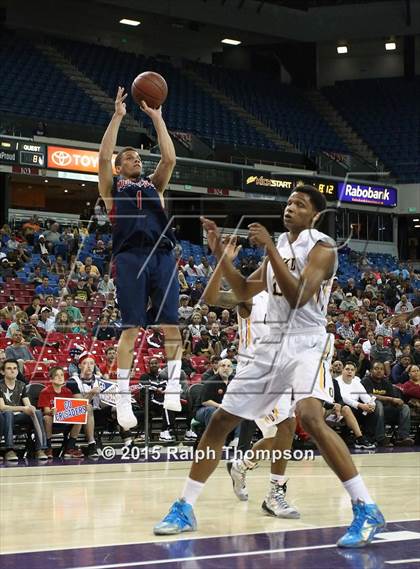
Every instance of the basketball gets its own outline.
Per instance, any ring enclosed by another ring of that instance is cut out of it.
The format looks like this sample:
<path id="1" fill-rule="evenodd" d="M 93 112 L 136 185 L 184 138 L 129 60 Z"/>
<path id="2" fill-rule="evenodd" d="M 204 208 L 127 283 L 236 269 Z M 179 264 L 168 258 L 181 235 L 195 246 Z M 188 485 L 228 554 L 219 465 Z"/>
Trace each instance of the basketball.
<path id="1" fill-rule="evenodd" d="M 138 75 L 134 80 L 131 87 L 131 93 L 133 98 L 138 105 L 140 105 L 143 99 L 150 108 L 159 108 L 166 100 L 168 92 L 167 84 L 164 78 L 158 73 L 151 71 L 147 71 Z"/>

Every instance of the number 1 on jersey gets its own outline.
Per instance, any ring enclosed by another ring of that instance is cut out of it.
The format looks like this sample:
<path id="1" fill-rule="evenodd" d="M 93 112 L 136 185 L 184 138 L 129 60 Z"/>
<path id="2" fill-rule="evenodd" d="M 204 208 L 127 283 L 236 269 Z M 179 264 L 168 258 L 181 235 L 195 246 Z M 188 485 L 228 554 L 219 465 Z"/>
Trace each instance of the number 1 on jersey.
<path id="1" fill-rule="evenodd" d="M 138 190 L 136 196 L 137 204 L 137 208 L 141 210 L 142 208 L 142 194 L 141 190 Z"/>

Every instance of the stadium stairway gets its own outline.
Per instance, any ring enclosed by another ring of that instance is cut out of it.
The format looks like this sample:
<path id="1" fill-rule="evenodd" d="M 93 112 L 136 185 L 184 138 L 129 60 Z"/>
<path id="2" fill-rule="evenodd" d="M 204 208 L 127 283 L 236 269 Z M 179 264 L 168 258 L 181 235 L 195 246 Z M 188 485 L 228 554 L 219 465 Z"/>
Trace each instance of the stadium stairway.
<path id="1" fill-rule="evenodd" d="M 46 43 L 39 43 L 35 46 L 48 58 L 50 62 L 59 68 L 69 79 L 73 81 L 106 112 L 108 113 L 110 119 L 114 111 L 114 100 L 94 82 L 85 75 L 54 47 Z M 128 131 L 138 132 L 142 125 L 127 112 L 125 119 L 125 129 Z"/>
<path id="2" fill-rule="evenodd" d="M 180 71 L 185 75 L 200 88 L 214 98 L 231 111 L 239 116 L 243 120 L 278 147 L 279 150 L 290 152 L 298 152 L 297 148 L 286 140 L 280 137 L 276 132 L 243 108 L 232 99 L 226 95 L 192 69 L 185 68 Z"/>
<path id="3" fill-rule="evenodd" d="M 344 119 L 341 115 L 322 93 L 317 90 L 309 90 L 304 93 L 307 99 L 317 111 L 327 122 L 330 126 L 336 132 L 340 139 L 344 141 L 352 153 L 360 156 L 370 164 L 375 164 L 380 160 L 370 148 Z"/>

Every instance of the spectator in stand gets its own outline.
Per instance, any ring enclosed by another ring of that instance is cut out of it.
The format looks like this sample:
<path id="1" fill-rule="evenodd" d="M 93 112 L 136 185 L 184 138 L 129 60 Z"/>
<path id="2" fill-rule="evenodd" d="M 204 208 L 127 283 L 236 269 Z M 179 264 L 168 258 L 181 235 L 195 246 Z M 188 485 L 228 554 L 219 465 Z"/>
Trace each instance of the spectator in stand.
<path id="1" fill-rule="evenodd" d="M 210 365 L 208 369 L 206 370 L 202 376 L 201 382 L 203 383 L 207 381 L 215 375 L 217 374 L 218 367 L 221 360 L 221 357 L 217 355 L 214 355 L 210 357 Z"/>
<path id="2" fill-rule="evenodd" d="M 73 295 L 75 300 L 86 302 L 91 299 L 90 298 L 90 293 L 87 287 L 87 281 L 82 278 L 79 278 L 78 282 L 77 280 L 77 285 Z"/>
<path id="3" fill-rule="evenodd" d="M 20 330 L 18 331 L 22 331 L 22 328 L 24 324 L 28 321 L 28 317 L 25 311 L 20 311 L 16 313 L 16 320 L 9 325 L 6 332 L 6 337 L 8 338 L 12 338 L 14 332 Z"/>
<path id="4" fill-rule="evenodd" d="M 384 337 L 381 335 L 377 335 L 375 341 L 375 345 L 371 349 L 370 354 L 370 358 L 374 361 L 379 361 L 384 363 L 386 376 L 389 376 L 391 372 L 391 364 L 393 361 L 393 357 L 392 350 L 384 345 Z"/>
<path id="5" fill-rule="evenodd" d="M 191 360 L 191 354 L 188 350 L 184 349 L 183 352 L 181 363 L 181 368 L 187 376 L 188 378 L 193 377 L 196 372 L 196 371 L 192 365 Z"/>
<path id="6" fill-rule="evenodd" d="M 46 254 L 48 255 L 50 251 L 47 243 L 44 234 L 39 234 L 38 239 L 34 245 L 33 252 L 33 254 L 37 254 L 41 255 Z"/>
<path id="7" fill-rule="evenodd" d="M 49 285 L 49 277 L 45 275 L 42 279 L 42 284 L 37 286 L 35 289 L 35 294 L 39 296 L 43 299 L 48 295 L 55 295 L 56 293 L 56 289 Z"/>
<path id="8" fill-rule="evenodd" d="M 391 376 L 391 380 L 393 384 L 402 384 L 409 380 L 408 372 L 408 368 L 413 364 L 413 360 L 411 356 L 403 354 L 392 368 Z"/>
<path id="9" fill-rule="evenodd" d="M 204 304 L 203 304 L 196 307 L 198 309 L 200 309 L 202 317 L 202 320 L 204 324 L 208 325 L 208 319 L 209 309 L 208 305 Z"/>
<path id="10" fill-rule="evenodd" d="M 369 357 L 370 359 L 370 354 L 373 347 L 376 344 L 375 335 L 373 331 L 368 331 L 367 334 L 367 339 L 362 345 L 362 349 L 365 355 Z"/>
<path id="11" fill-rule="evenodd" d="M 42 274 L 49 273 L 51 272 L 52 265 L 48 254 L 42 254 L 40 259 L 39 261 L 39 265 L 41 269 Z"/>
<path id="12" fill-rule="evenodd" d="M 188 262 L 183 268 L 185 276 L 186 275 L 189 277 L 197 277 L 202 276 L 202 274 L 197 265 L 195 265 L 193 256 L 189 256 Z"/>
<path id="13" fill-rule="evenodd" d="M 398 386 L 403 393 L 413 414 L 420 417 L 420 368 L 417 364 L 413 364 L 408 367 L 407 373 L 409 377 L 408 381 Z"/>
<path id="14" fill-rule="evenodd" d="M 71 321 L 76 325 L 83 325 L 84 323 L 84 318 L 79 308 L 75 306 L 73 306 L 73 296 L 69 294 L 64 299 L 67 305 L 67 306 L 66 310 L 69 315 Z"/>
<path id="15" fill-rule="evenodd" d="M 165 442 L 172 442 L 176 440 L 173 434 L 174 429 L 175 419 L 178 413 L 165 409 L 163 405 L 164 401 L 164 396 L 167 383 L 167 379 L 161 377 L 159 368 L 160 360 L 152 356 L 149 361 L 149 372 L 143 374 L 140 378 L 140 388 L 149 387 L 150 403 L 151 416 L 161 416 L 162 420 L 162 429 L 159 436 L 159 440 Z"/>
<path id="16" fill-rule="evenodd" d="M 62 310 L 56 315 L 55 322 L 55 328 L 56 332 L 63 333 L 63 334 L 74 333 L 74 330 L 79 327 L 75 327 L 73 322 L 71 322 L 68 312 L 66 310 Z"/>
<path id="17" fill-rule="evenodd" d="M 8 322 L 12 322 L 16 320 L 17 314 L 21 312 L 21 308 L 15 304 L 15 296 L 9 296 L 7 300 L 6 305 L 3 309 L 0 310 L 0 316 L 1 320 Z"/>
<path id="18" fill-rule="evenodd" d="M 115 286 L 112 279 L 110 277 L 109 273 L 105 273 L 102 279 L 100 279 L 98 286 L 98 293 L 106 297 L 113 296 L 115 293 Z"/>
<path id="19" fill-rule="evenodd" d="M 45 298 L 45 306 L 46 306 L 50 309 L 52 313 L 52 317 L 56 318 L 55 317 L 58 313 L 58 309 L 54 307 L 55 299 L 53 295 L 47 295 Z"/>
<path id="20" fill-rule="evenodd" d="M 221 314 L 221 316 L 219 320 L 220 329 L 223 330 L 229 327 L 234 327 L 236 323 L 235 319 L 233 319 L 229 310 L 228 309 L 224 309 Z"/>
<path id="21" fill-rule="evenodd" d="M 71 264 L 68 278 L 69 284 L 71 287 L 73 283 L 77 283 L 80 278 L 82 278 L 81 268 L 82 264 L 80 261 L 75 261 Z"/>
<path id="22" fill-rule="evenodd" d="M 209 263 L 209 262 L 206 256 L 202 256 L 201 261 L 201 263 L 197 268 L 200 273 L 200 276 L 202 276 L 208 279 L 211 275 L 213 273 L 213 269 Z"/>
<path id="23" fill-rule="evenodd" d="M 201 313 L 197 311 L 192 314 L 191 319 L 191 323 L 189 324 L 187 329 L 189 338 L 190 337 L 199 338 L 202 330 L 206 330 L 206 326 L 202 323 L 202 318 Z"/>
<path id="24" fill-rule="evenodd" d="M 338 282 L 337 276 L 336 278 L 335 276 L 333 283 L 331 297 L 331 298 L 338 306 L 343 301 L 345 296 L 344 295 L 342 288 Z"/>
<path id="25" fill-rule="evenodd" d="M 407 345 L 411 343 L 413 337 L 407 324 L 407 322 L 402 322 L 398 325 L 397 330 L 394 334 L 394 337 L 399 338 L 401 343 L 402 348 Z"/>
<path id="26" fill-rule="evenodd" d="M 221 352 L 220 355 L 221 358 L 230 360 L 235 370 L 237 363 L 237 348 L 235 344 L 231 344 Z"/>
<path id="27" fill-rule="evenodd" d="M 51 268 L 51 271 L 56 274 L 64 277 L 66 274 L 66 268 L 64 264 L 63 258 L 61 255 L 57 255 L 56 259 Z"/>
<path id="28" fill-rule="evenodd" d="M 50 369 L 49 374 L 51 383 L 41 391 L 38 401 L 38 408 L 40 408 L 43 414 L 43 418 L 46 435 L 46 454 L 49 459 L 53 457 L 53 451 L 51 441 L 53 433 L 63 432 L 67 438 L 65 440 L 65 446 L 63 456 L 64 459 L 79 459 L 84 458 L 83 453 L 76 446 L 77 439 L 81 430 L 81 424 L 67 425 L 54 423 L 55 405 L 55 397 L 66 398 L 73 398 L 73 394 L 65 385 L 64 371 L 62 367 L 55 366 Z"/>
<path id="29" fill-rule="evenodd" d="M 414 348 L 412 356 L 416 365 L 420 365 L 420 337 L 419 339 L 415 339 L 414 344 Z"/>
<path id="30" fill-rule="evenodd" d="M 393 355 L 393 363 L 394 363 L 403 355 L 400 338 L 395 336 L 392 340 L 391 345 L 390 347 Z"/>
<path id="31" fill-rule="evenodd" d="M 209 311 L 207 317 L 207 327 L 209 330 L 214 322 L 218 322 L 217 315 L 214 311 Z"/>
<path id="32" fill-rule="evenodd" d="M 380 334 L 384 336 L 385 337 L 392 337 L 393 335 L 392 327 L 390 327 L 388 323 L 384 320 L 384 314 L 381 310 L 377 314 L 377 325 L 375 329 L 375 334 Z"/>
<path id="33" fill-rule="evenodd" d="M 93 255 L 98 257 L 105 258 L 107 255 L 107 251 L 103 240 L 99 239 L 96 244 L 92 250 Z"/>
<path id="34" fill-rule="evenodd" d="M 98 288 L 97 286 L 95 277 L 89 275 L 86 283 L 86 287 L 91 297 L 97 292 Z"/>
<path id="35" fill-rule="evenodd" d="M 5 257 L 1 259 L 0 264 L 0 276 L 3 280 L 4 281 L 8 278 L 16 277 L 16 272 L 12 267 L 9 262 L 9 260 Z"/>
<path id="36" fill-rule="evenodd" d="M 201 339 L 197 342 L 193 350 L 194 355 L 206 356 L 209 357 L 214 355 L 214 351 L 210 341 L 209 333 L 207 329 L 203 329 L 200 334 Z"/>
<path id="37" fill-rule="evenodd" d="M 338 378 L 336 377 L 341 376 L 343 369 L 344 366 L 342 361 L 340 360 L 334 360 L 331 366 L 331 374 L 333 379 Z"/>
<path id="38" fill-rule="evenodd" d="M 189 293 L 189 287 L 185 279 L 185 276 L 181 268 L 178 271 L 178 280 L 180 289 L 180 293 L 184 294 Z"/>
<path id="39" fill-rule="evenodd" d="M 0 382 L 5 380 L 4 379 L 4 364 L 7 358 L 6 359 L 6 354 L 4 349 L 0 349 Z M 27 385 L 28 381 L 19 369 L 19 371 L 17 377 L 18 380 L 21 381 Z"/>
<path id="40" fill-rule="evenodd" d="M 357 300 L 355 296 L 353 296 L 351 292 L 346 292 L 345 297 L 341 302 L 339 306 L 339 309 L 343 311 L 352 311 L 357 308 L 358 305 Z"/>
<path id="41" fill-rule="evenodd" d="M 111 340 L 116 338 L 116 333 L 114 327 L 110 325 L 110 321 L 108 315 L 101 315 L 98 322 L 97 322 L 92 330 L 92 336 L 94 340 L 105 341 Z"/>
<path id="42" fill-rule="evenodd" d="M 379 414 L 377 429 L 377 433 L 385 433 L 385 424 L 398 425 L 398 430 L 394 440 L 394 446 L 412 446 L 415 442 L 409 437 L 411 422 L 409 408 L 400 397 L 395 397 L 394 389 L 390 381 L 385 378 L 385 370 L 383 362 L 374 362 L 370 375 L 363 378 L 362 383 L 368 393 L 375 396 Z"/>
<path id="43" fill-rule="evenodd" d="M 356 334 L 353 329 L 350 323 L 350 320 L 346 315 L 343 319 L 342 323 L 337 329 L 337 335 L 343 339 L 345 340 L 348 339 L 352 341 L 356 338 Z"/>
<path id="44" fill-rule="evenodd" d="M 30 305 L 25 309 L 26 314 L 30 317 L 34 314 L 39 315 L 39 314 L 41 307 L 41 298 L 38 296 L 34 296 L 32 300 Z"/>
<path id="45" fill-rule="evenodd" d="M 42 275 L 41 268 L 38 264 L 29 276 L 28 279 L 28 283 L 33 285 L 34 283 L 35 287 L 41 285 L 42 283 L 43 276 Z"/>
<path id="46" fill-rule="evenodd" d="M 414 310 L 412 303 L 408 301 L 406 294 L 402 295 L 400 300 L 396 305 L 394 310 L 397 315 L 399 313 L 410 312 Z"/>
<path id="47" fill-rule="evenodd" d="M 198 304 L 202 297 L 204 292 L 204 287 L 203 282 L 201 279 L 197 279 L 194 286 L 192 287 L 191 292 L 191 301 L 193 305 L 194 305 Z"/>
<path id="48" fill-rule="evenodd" d="M 109 380 L 117 380 L 117 361 L 116 356 L 117 352 L 115 346 L 109 346 L 105 351 L 105 360 L 102 360 L 99 364 L 99 368 L 104 379 Z"/>
<path id="49" fill-rule="evenodd" d="M 59 225 L 57 222 L 53 222 L 55 223 L 52 223 L 49 230 L 45 232 L 45 239 L 48 245 L 48 247 L 51 251 L 55 251 L 55 247 L 59 244 L 61 243 L 62 238 Z"/>
<path id="50" fill-rule="evenodd" d="M 122 331 L 122 322 L 120 313 L 117 308 L 113 308 L 111 311 L 110 316 L 110 325 L 114 327 L 116 335 L 116 338 L 119 338 Z"/>
<path id="51" fill-rule="evenodd" d="M 55 331 L 55 319 L 53 315 L 52 311 L 48 306 L 43 306 L 40 311 L 38 325 L 38 329 L 42 331 L 45 335 L 51 332 Z"/>
<path id="52" fill-rule="evenodd" d="M 345 294 L 349 292 L 353 295 L 356 296 L 357 287 L 353 278 L 349 278 L 347 282 L 347 286 L 343 288 L 343 291 Z"/>
<path id="53" fill-rule="evenodd" d="M 85 260 L 80 269 L 82 276 L 85 272 L 86 275 L 86 268 L 90 266 L 90 269 L 88 269 L 89 275 L 93 276 L 96 278 L 100 278 L 101 274 L 98 268 L 94 264 L 93 266 L 93 261 L 91 256 L 87 256 Z"/>
<path id="54" fill-rule="evenodd" d="M 99 383 L 100 376 L 95 374 L 96 364 L 93 355 L 88 352 L 84 352 L 80 355 L 78 363 L 80 372 L 72 375 L 66 385 L 76 398 L 83 398 L 89 400 L 89 408 L 88 419 L 85 428 L 85 433 L 87 440 L 87 457 L 96 461 L 99 457 L 94 434 L 95 428 L 95 420 L 101 416 L 100 390 Z M 109 412 L 108 409 L 105 413 Z"/>
<path id="55" fill-rule="evenodd" d="M 37 215 L 33 215 L 28 221 L 23 224 L 22 229 L 23 235 L 26 241 L 32 246 L 34 242 L 34 234 L 39 233 L 41 226 Z"/>
<path id="56" fill-rule="evenodd" d="M 356 367 L 358 367 L 359 363 L 359 358 L 360 357 L 355 354 L 354 355 L 354 350 L 352 342 L 350 339 L 346 339 L 348 340 L 345 340 L 343 349 L 338 352 L 338 359 L 342 362 L 344 363 L 348 361 L 351 361 L 355 363 Z"/>
<path id="57" fill-rule="evenodd" d="M 66 285 L 66 281 L 65 278 L 61 277 L 60 276 L 58 283 L 57 291 L 57 295 L 59 298 L 63 298 L 67 295 L 68 295 L 70 291 L 69 290 Z"/>
<path id="58" fill-rule="evenodd" d="M 185 322 L 189 320 L 193 313 L 193 308 L 189 304 L 190 297 L 186 295 L 181 295 L 179 299 L 180 307 L 179 305 L 178 311 L 178 315 L 180 320 L 185 321 Z"/>
<path id="59" fill-rule="evenodd" d="M 0 411 L 3 417 L 4 431 L 6 450 L 5 459 L 8 461 L 18 462 L 18 457 L 14 449 L 14 428 L 18 425 L 26 425 L 33 426 L 35 435 L 35 457 L 41 461 L 49 459 L 43 450 L 46 449 L 46 437 L 41 410 L 37 410 L 31 403 L 27 395 L 27 386 L 22 382 L 17 379 L 18 371 L 18 362 L 14 359 L 9 358 L 4 363 L 4 379 L 0 384 Z"/>
<path id="60" fill-rule="evenodd" d="M 221 351 L 220 335 L 221 333 L 220 329 L 220 325 L 218 322 L 214 322 L 210 328 L 209 333 L 211 343 L 216 355 L 219 355 Z"/>
<path id="61" fill-rule="evenodd" d="M 17 250 L 21 242 L 17 239 L 17 236 L 15 232 L 12 232 L 10 236 L 10 238 L 7 243 L 7 248 L 10 250 Z"/>

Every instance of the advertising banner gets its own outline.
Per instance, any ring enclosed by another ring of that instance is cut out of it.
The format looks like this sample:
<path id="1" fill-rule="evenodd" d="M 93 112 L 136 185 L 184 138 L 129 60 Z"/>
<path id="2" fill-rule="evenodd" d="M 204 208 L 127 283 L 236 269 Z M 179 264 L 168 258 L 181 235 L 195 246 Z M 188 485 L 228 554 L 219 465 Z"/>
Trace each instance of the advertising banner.
<path id="1" fill-rule="evenodd" d="M 67 424 L 86 424 L 87 420 L 88 406 L 88 399 L 63 398 L 57 397 L 54 398 L 55 406 L 54 423 Z"/>
<path id="2" fill-rule="evenodd" d="M 397 207 L 397 188 L 389 187 L 362 184 L 356 183 L 346 182 L 339 184 L 339 200 L 345 202 L 370 205 L 374 206 L 391 207 Z"/>
<path id="3" fill-rule="evenodd" d="M 245 179 L 244 189 L 246 192 L 251 191 L 258 191 L 268 193 L 277 191 L 281 194 L 287 195 L 300 184 L 310 184 L 315 186 L 320 192 L 324 194 L 327 200 L 337 200 L 337 185 L 335 181 L 322 178 L 303 177 L 296 175 L 276 175 L 275 177 L 263 174 L 258 175 L 252 174 Z"/>
<path id="4" fill-rule="evenodd" d="M 94 173 L 98 173 L 99 156 L 99 152 L 95 150 L 91 150 L 56 146 L 48 146 L 47 168 L 79 172 Z M 114 157 L 115 160 L 116 153 Z"/>

